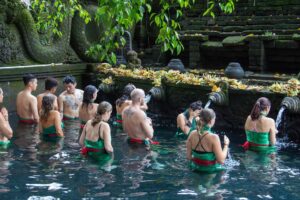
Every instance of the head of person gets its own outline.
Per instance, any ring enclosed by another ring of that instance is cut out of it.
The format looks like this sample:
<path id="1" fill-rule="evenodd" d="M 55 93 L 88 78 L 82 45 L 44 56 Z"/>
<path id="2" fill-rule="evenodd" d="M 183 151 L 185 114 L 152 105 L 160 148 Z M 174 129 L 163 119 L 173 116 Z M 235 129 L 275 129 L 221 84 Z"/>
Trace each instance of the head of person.
<path id="1" fill-rule="evenodd" d="M 265 117 L 269 112 L 271 107 L 271 103 L 269 99 L 265 97 L 262 97 L 258 99 L 253 107 L 250 116 L 251 114 L 251 119 L 253 120 L 257 120 L 260 116 L 264 115 Z"/>
<path id="2" fill-rule="evenodd" d="M 118 99 L 116 100 L 116 104 L 117 106 L 121 106 L 125 101 L 130 99 L 131 98 L 130 96 L 132 91 L 136 88 L 133 84 L 130 83 L 126 85 L 123 90 L 122 96 Z"/>
<path id="3" fill-rule="evenodd" d="M 199 119 L 197 121 L 197 127 L 198 131 L 200 131 L 201 133 L 201 131 L 205 126 L 208 127 L 213 127 L 215 123 L 216 114 L 215 113 L 212 109 L 208 108 L 207 108 L 200 110 Z"/>
<path id="4" fill-rule="evenodd" d="M 46 77 L 45 84 L 45 90 L 49 91 L 54 94 L 56 91 L 58 84 L 58 82 L 55 78 L 49 77 L 47 79 Z"/>
<path id="5" fill-rule="evenodd" d="M 92 85 L 89 85 L 84 88 L 83 100 L 82 107 L 84 106 L 88 106 L 89 104 L 94 102 L 97 97 L 97 93 L 98 91 L 96 87 Z"/>
<path id="6" fill-rule="evenodd" d="M 0 88 L 0 103 L 4 102 L 3 101 L 4 94 L 2 88 Z"/>
<path id="7" fill-rule="evenodd" d="M 130 97 L 131 95 L 132 104 L 134 104 L 143 105 L 144 103 L 145 93 L 143 89 L 135 88 L 137 89 L 135 89 L 132 91 Z"/>
<path id="8" fill-rule="evenodd" d="M 93 120 L 92 121 L 92 126 L 94 126 L 101 121 L 106 121 L 104 122 L 108 121 L 111 115 L 112 109 L 112 105 L 108 102 L 104 101 L 102 102 L 98 105 L 97 112 Z"/>
<path id="9" fill-rule="evenodd" d="M 33 91 L 35 91 L 37 87 L 37 78 L 32 74 L 25 74 L 23 77 L 23 81 L 25 86 L 29 88 Z"/>
<path id="10" fill-rule="evenodd" d="M 190 116 L 191 115 L 192 115 L 196 117 L 197 116 L 199 116 L 200 112 L 202 109 L 202 102 L 200 101 L 194 101 L 196 102 L 192 102 L 189 107 Z"/>
<path id="11" fill-rule="evenodd" d="M 45 95 L 42 100 L 41 113 L 41 120 L 43 121 L 47 121 L 50 111 L 54 109 L 54 105 L 55 97 L 53 94 L 47 94 L 49 95 Z"/>
<path id="12" fill-rule="evenodd" d="M 77 83 L 75 77 L 73 76 L 69 76 L 69 75 L 65 77 L 64 77 L 63 81 L 64 87 L 67 92 L 68 93 L 73 94 L 75 91 Z"/>

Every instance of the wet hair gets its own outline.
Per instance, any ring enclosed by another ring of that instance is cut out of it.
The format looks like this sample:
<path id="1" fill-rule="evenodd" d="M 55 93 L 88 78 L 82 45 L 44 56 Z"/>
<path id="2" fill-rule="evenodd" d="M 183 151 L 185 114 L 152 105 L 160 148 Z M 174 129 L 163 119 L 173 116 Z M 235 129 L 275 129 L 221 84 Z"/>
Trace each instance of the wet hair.
<path id="1" fill-rule="evenodd" d="M 33 81 L 33 80 L 37 78 L 32 74 L 25 74 L 23 77 L 23 81 L 25 86 L 27 86 L 29 82 Z"/>
<path id="2" fill-rule="evenodd" d="M 209 108 L 205 108 L 201 110 L 199 115 L 199 119 L 197 121 L 197 129 L 200 130 L 212 120 L 213 120 L 216 116 L 215 112 L 211 109 Z"/>
<path id="3" fill-rule="evenodd" d="M 197 110 L 201 110 L 202 108 L 202 103 L 199 99 L 199 101 L 192 102 L 189 107 L 191 109 L 194 111 Z"/>
<path id="4" fill-rule="evenodd" d="M 58 83 L 58 82 L 55 78 L 49 77 L 45 79 L 45 90 L 50 90 L 55 87 L 57 87 Z"/>
<path id="5" fill-rule="evenodd" d="M 47 120 L 49 116 L 50 111 L 54 109 L 54 104 L 55 96 L 51 94 L 47 94 L 49 95 L 45 95 L 42 100 L 41 113 L 40 112 L 41 117 L 41 121 L 47 121 Z"/>
<path id="6" fill-rule="evenodd" d="M 97 89 L 96 87 L 92 85 L 89 85 L 84 88 L 83 100 L 82 104 L 82 108 L 86 107 L 86 110 L 88 110 L 88 106 L 93 103 L 93 96 L 96 91 L 97 93 Z"/>
<path id="7" fill-rule="evenodd" d="M 101 102 L 98 106 L 96 114 L 94 118 L 93 120 L 92 118 L 92 126 L 94 126 L 102 120 L 102 115 L 106 113 L 107 112 L 112 111 L 112 105 L 108 102 L 105 101 Z"/>
<path id="8" fill-rule="evenodd" d="M 124 87 L 122 96 L 120 98 L 116 100 L 116 104 L 117 106 L 121 106 L 126 100 L 130 100 L 131 99 L 130 95 L 133 90 L 137 88 L 132 84 L 130 83 L 128 84 Z"/>
<path id="9" fill-rule="evenodd" d="M 266 109 L 266 108 L 271 106 L 271 103 L 269 99 L 265 97 L 262 97 L 258 99 L 253 107 L 251 112 L 250 115 L 252 120 L 257 120 L 260 116 L 262 111 Z"/>
<path id="10" fill-rule="evenodd" d="M 63 78 L 63 84 L 67 84 L 71 83 L 72 84 L 76 84 L 76 78 L 73 76 L 69 75 Z"/>

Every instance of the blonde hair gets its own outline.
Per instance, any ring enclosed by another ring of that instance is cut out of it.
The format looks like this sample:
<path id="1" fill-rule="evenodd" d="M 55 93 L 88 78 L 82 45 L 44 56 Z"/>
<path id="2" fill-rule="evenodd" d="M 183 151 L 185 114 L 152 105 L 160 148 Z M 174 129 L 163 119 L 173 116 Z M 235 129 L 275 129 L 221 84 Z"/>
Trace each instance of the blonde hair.
<path id="1" fill-rule="evenodd" d="M 46 95 L 45 95 L 42 100 L 41 113 L 40 112 L 41 117 L 41 121 L 47 121 L 47 120 L 49 116 L 50 111 L 54 109 L 54 102 L 55 98 L 54 95 L 50 94 Z"/>
<path id="2" fill-rule="evenodd" d="M 212 120 L 216 117 L 215 112 L 211 109 L 207 108 L 200 110 L 199 118 L 196 123 L 197 125 L 197 129 L 200 133 L 201 131 L 204 127 L 206 125 Z"/>
<path id="3" fill-rule="evenodd" d="M 94 126 L 101 121 L 102 121 L 102 115 L 106 113 L 107 112 L 112 111 L 112 105 L 108 102 L 104 101 L 102 102 L 98 105 L 97 112 L 93 120 L 92 121 L 92 126 Z"/>

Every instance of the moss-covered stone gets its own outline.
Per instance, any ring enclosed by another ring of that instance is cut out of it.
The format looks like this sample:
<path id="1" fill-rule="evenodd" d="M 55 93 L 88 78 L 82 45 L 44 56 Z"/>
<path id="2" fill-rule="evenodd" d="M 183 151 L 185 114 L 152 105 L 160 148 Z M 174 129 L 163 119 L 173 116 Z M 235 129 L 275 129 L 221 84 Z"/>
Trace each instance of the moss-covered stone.
<path id="1" fill-rule="evenodd" d="M 223 47 L 222 42 L 212 41 L 207 41 L 203 43 L 202 42 L 201 47 L 208 48 L 219 48 Z"/>
<path id="2" fill-rule="evenodd" d="M 226 37 L 222 42 L 223 46 L 238 46 L 243 45 L 245 44 L 245 40 L 246 36 L 228 36 L 230 37 Z"/>

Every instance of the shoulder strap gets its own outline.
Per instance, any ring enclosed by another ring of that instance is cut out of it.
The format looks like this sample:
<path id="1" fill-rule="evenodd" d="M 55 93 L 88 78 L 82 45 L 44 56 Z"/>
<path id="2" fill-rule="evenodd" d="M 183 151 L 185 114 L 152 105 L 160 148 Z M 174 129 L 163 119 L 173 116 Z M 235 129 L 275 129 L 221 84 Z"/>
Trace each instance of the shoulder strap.
<path id="1" fill-rule="evenodd" d="M 203 146 L 201 142 L 203 138 L 207 135 L 209 134 L 207 133 L 206 133 L 201 137 L 200 133 L 199 136 L 199 140 L 195 148 L 195 151 L 199 145 L 200 143 L 200 145 L 205 153 L 206 152 L 207 152 Z"/>

